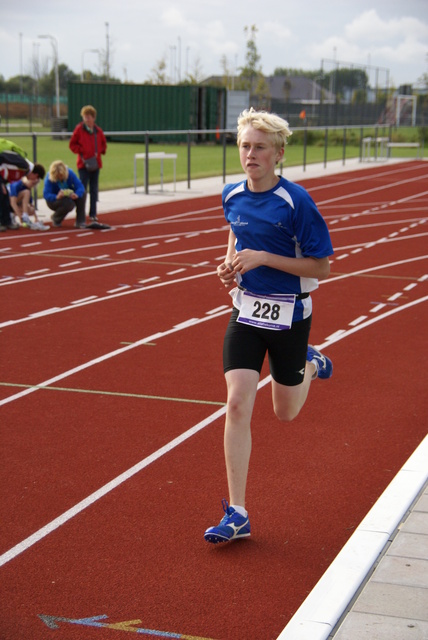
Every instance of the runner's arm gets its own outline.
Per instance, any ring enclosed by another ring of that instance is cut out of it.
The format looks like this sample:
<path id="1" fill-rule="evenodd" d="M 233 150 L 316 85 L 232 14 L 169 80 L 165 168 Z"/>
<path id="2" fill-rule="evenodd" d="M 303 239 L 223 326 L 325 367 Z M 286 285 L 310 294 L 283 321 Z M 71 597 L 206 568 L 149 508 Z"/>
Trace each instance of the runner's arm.
<path id="1" fill-rule="evenodd" d="M 245 249 L 235 254 L 232 263 L 233 270 L 242 274 L 260 266 L 265 266 L 289 273 L 296 276 L 301 277 L 315 278 L 319 280 L 324 280 L 329 276 L 330 270 L 330 263 L 328 257 L 322 258 L 307 257 L 297 258 L 288 257 L 263 251 L 257 251 L 249 249 Z"/>

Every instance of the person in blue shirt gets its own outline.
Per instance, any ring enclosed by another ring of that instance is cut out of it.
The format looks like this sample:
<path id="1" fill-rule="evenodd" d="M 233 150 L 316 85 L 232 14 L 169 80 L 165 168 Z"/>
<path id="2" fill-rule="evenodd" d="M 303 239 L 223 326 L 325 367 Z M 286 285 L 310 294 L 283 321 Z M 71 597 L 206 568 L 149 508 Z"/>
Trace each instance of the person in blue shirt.
<path id="1" fill-rule="evenodd" d="M 316 290 L 319 280 L 328 278 L 330 270 L 329 256 L 334 254 L 327 226 L 310 195 L 304 188 L 277 175 L 274 168 L 283 160 L 284 149 L 291 132 L 286 121 L 276 115 L 252 109 L 243 112 L 238 119 L 238 145 L 241 164 L 247 180 L 225 186 L 222 195 L 223 208 L 230 229 L 225 260 L 216 270 L 220 280 L 230 291 L 233 301 L 233 309 L 224 339 L 223 362 L 227 390 L 224 447 L 230 501 L 223 500 L 224 515 L 219 525 L 207 528 L 204 539 L 213 544 L 251 536 L 251 527 L 245 503 L 247 479 L 251 449 L 251 420 L 261 369 L 267 352 L 269 358 L 274 412 L 280 420 L 291 421 L 297 416 L 306 401 L 311 383 L 315 378 L 331 378 L 333 367 L 331 360 L 308 343 L 312 313 L 311 291 Z"/>
<path id="2" fill-rule="evenodd" d="M 86 194 L 85 189 L 82 183 L 75 173 L 60 160 L 56 160 L 50 165 L 48 175 L 44 183 L 43 196 L 48 207 L 54 212 L 51 217 L 54 226 L 59 227 L 66 216 L 76 207 L 76 217 L 75 228 L 86 228 L 85 219 L 85 206 Z"/>

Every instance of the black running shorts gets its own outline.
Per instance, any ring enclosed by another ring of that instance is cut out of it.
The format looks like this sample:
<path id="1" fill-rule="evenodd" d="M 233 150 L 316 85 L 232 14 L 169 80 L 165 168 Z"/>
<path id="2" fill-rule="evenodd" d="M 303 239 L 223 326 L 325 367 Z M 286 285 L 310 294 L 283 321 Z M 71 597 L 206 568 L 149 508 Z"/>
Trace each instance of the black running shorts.
<path id="1" fill-rule="evenodd" d="M 237 321 L 239 311 L 234 308 L 225 334 L 223 348 L 223 367 L 225 372 L 235 369 L 251 369 L 260 372 L 267 352 L 269 357 L 270 372 L 275 381 L 286 386 L 296 386 L 303 382 L 309 336 L 312 316 L 302 321 L 294 322 L 289 330 L 273 330 L 255 327 L 251 325 L 241 323 Z"/>

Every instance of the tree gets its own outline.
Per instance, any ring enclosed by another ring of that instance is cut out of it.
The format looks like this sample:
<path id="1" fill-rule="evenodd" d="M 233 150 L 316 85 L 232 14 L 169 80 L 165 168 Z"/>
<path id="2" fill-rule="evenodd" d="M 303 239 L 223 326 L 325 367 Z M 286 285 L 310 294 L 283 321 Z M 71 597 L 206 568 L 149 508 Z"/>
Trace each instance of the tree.
<path id="1" fill-rule="evenodd" d="M 418 79 L 418 83 L 426 88 L 428 88 L 428 72 L 423 73 Z M 428 52 L 426 55 L 426 60 L 428 64 Z"/>
<path id="2" fill-rule="evenodd" d="M 256 41 L 257 27 L 253 24 L 250 28 L 245 25 L 244 32 L 247 37 L 246 65 L 241 68 L 240 79 L 242 88 L 250 91 L 250 97 L 257 102 L 257 106 L 267 108 L 270 101 L 270 95 L 268 85 L 263 75 L 260 63 L 261 57 L 257 50 Z"/>
<path id="3" fill-rule="evenodd" d="M 306 77 L 310 79 L 313 79 L 321 74 L 321 71 L 309 71 L 301 69 L 286 68 L 282 67 L 279 67 L 274 69 L 273 75 L 276 76 L 300 77 Z"/>
<path id="4" fill-rule="evenodd" d="M 75 73 L 65 64 L 59 64 L 58 68 L 59 84 L 60 95 L 67 95 L 67 91 L 68 83 L 78 81 L 81 77 Z M 55 76 L 54 69 L 51 69 L 49 73 L 41 76 L 39 80 L 39 94 L 48 97 L 54 96 L 56 91 L 55 84 Z"/>
<path id="5" fill-rule="evenodd" d="M 226 55 L 223 55 L 220 60 L 220 64 L 222 69 L 223 74 L 222 81 L 222 85 L 227 89 L 234 89 L 234 84 L 233 71 L 229 65 L 229 61 Z"/>
<path id="6" fill-rule="evenodd" d="M 261 74 L 261 67 L 258 66 L 260 61 L 260 56 L 257 49 L 256 42 L 257 27 L 253 24 L 250 28 L 246 26 L 244 28 L 244 32 L 247 38 L 247 44 L 246 42 L 247 49 L 245 59 L 246 63 L 244 67 L 241 67 L 240 77 L 244 82 L 251 95 L 255 92 L 255 85 L 258 75 Z"/>
<path id="7" fill-rule="evenodd" d="M 167 72 L 167 66 L 166 55 L 164 54 L 162 58 L 157 61 L 156 65 L 152 68 L 150 77 L 147 84 L 156 85 L 165 85 L 169 84 Z"/>
<path id="8" fill-rule="evenodd" d="M 201 57 L 197 56 L 193 61 L 192 69 L 187 76 L 187 84 L 196 85 L 200 84 L 203 79 L 203 70 L 200 58 Z"/>
<path id="9" fill-rule="evenodd" d="M 11 78 L 4 83 L 4 91 L 9 93 L 18 94 L 20 93 L 21 82 L 22 80 L 22 85 L 23 93 L 28 95 L 32 93 L 33 89 L 34 81 L 32 77 L 28 75 L 23 75 L 22 77 L 19 75 Z"/>

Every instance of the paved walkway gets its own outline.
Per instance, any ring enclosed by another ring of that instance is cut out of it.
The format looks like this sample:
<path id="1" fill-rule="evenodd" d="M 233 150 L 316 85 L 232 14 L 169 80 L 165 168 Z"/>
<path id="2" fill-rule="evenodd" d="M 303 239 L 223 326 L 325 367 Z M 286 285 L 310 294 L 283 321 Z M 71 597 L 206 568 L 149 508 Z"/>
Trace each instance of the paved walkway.
<path id="1" fill-rule="evenodd" d="M 381 640 L 428 640 L 428 484 L 425 484 L 415 503 L 392 537 L 392 542 L 388 542 L 384 553 L 374 572 L 368 580 L 351 609 L 347 614 L 337 633 L 332 636 L 336 640 L 362 640 L 366 638 Z M 428 457 L 424 457 L 426 466 Z"/>
<path id="2" fill-rule="evenodd" d="M 161 203 L 220 194 L 224 185 L 222 175 L 214 178 L 209 178 L 191 181 L 189 190 L 187 181 L 177 182 L 175 190 L 173 183 L 165 183 L 162 191 L 160 184 L 150 186 L 148 196 L 144 192 L 143 185 L 138 185 L 136 194 L 133 186 L 128 188 L 100 192 L 97 210 L 98 215 L 115 211 L 128 210 Z M 286 178 L 295 181 L 322 176 L 334 173 L 367 168 L 368 163 L 362 163 L 357 159 L 349 159 L 344 166 L 342 161 L 328 163 L 326 168 L 323 164 L 309 164 L 304 171 L 302 167 L 284 167 L 283 174 Z M 38 199 L 38 216 L 44 221 L 49 222 L 51 213 L 43 199 Z M 227 182 L 236 182 L 244 178 L 244 174 L 227 176 Z M 88 211 L 88 200 L 86 208 Z M 391 160 L 387 163 L 395 162 Z"/>
<path id="3" fill-rule="evenodd" d="M 416 640 L 428 640 L 428 435 L 394 479 L 282 632 L 277 640 Z M 142 186 L 135 193 L 133 188 L 101 192 L 98 207 L 99 216 L 109 212 L 134 209 L 139 207 L 185 199 L 221 194 L 223 183 L 222 177 L 192 181 L 190 190 L 186 182 L 177 182 L 175 190 L 172 184 L 151 186 L 147 196 Z M 304 172 L 302 167 L 284 168 L 284 177 L 296 181 L 342 172 L 367 168 L 369 164 L 347 159 L 345 166 L 342 162 L 329 162 L 326 168 L 321 164 L 308 165 Z M 41 199 L 38 204 L 39 218 L 49 222 L 51 212 Z M 243 174 L 226 177 L 229 183 L 243 178 Z M 388 160 L 388 165 L 399 160 Z"/>

